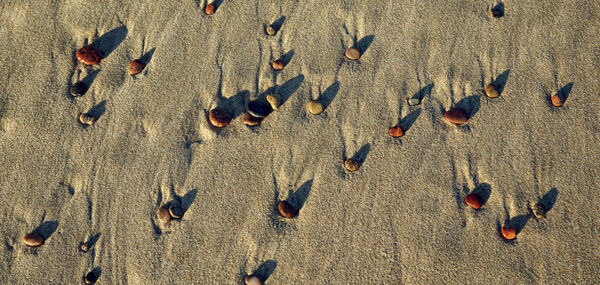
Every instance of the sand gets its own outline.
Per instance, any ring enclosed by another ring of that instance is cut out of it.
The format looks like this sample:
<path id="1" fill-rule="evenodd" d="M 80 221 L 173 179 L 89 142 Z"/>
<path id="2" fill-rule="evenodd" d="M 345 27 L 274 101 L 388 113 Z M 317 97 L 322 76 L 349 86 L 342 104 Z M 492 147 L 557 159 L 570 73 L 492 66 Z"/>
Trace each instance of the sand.
<path id="1" fill-rule="evenodd" d="M 0 5 L 0 206 L 1 229 L 0 284 L 80 284 L 89 270 L 99 274 L 98 284 L 241 284 L 245 276 L 254 272 L 270 284 L 600 284 L 599 194 L 600 174 L 600 81 L 600 3 L 594 0 L 504 1 L 504 18 L 489 17 L 492 1 L 218 1 L 214 15 L 204 15 L 205 1 L 3 1 Z M 249 128 L 241 123 L 247 102 L 273 92 L 282 96 L 283 104 L 257 127 Z M 106 54 L 101 63 L 87 68 L 75 59 L 75 50 L 90 43 Z M 235 117 L 230 126 L 216 131 L 207 124 L 207 111 L 220 105 Z M 185 210 L 182 218 L 162 225 L 155 216 L 157 208 L 175 199 Z M 465 126 L 446 124 L 443 113 L 455 105 L 468 109 L 471 118 Z M 301 210 L 289 221 L 276 215 L 276 202 L 287 199 Z M 473 190 L 488 196 L 482 208 L 476 212 L 461 201 Z M 47 239 L 40 248 L 27 248 L 21 237 L 36 229 Z M 528 213 L 528 207 L 539 200 L 551 206 L 546 219 L 538 220 Z M 80 79 L 92 85 L 83 97 L 73 98 L 68 88 Z M 132 77 L 126 72 L 130 62 L 141 57 L 149 63 L 142 73 Z M 484 96 L 483 87 L 494 80 L 504 87 L 498 99 Z M 505 242 L 498 229 L 506 223 L 518 228 L 517 240 Z M 563 108 L 551 107 L 547 97 L 560 90 L 569 95 Z M 308 114 L 304 105 L 313 98 L 326 106 L 321 115 Z M 93 126 L 83 127 L 78 121 L 79 113 L 90 111 L 99 117 Z M 351 156 L 363 162 L 358 172 L 344 172 L 343 161 Z M 353 45 L 363 52 L 358 62 L 344 58 L 344 50 Z M 387 129 L 400 123 L 406 130 L 402 138 L 390 138 Z M 273 72 L 271 62 L 282 57 L 288 63 L 282 71 Z M 265 35 L 265 26 L 275 21 L 280 27 L 275 36 Z M 79 243 L 91 239 L 92 248 L 86 253 L 79 251 Z M 419 105 L 409 106 L 406 99 L 414 96 L 422 99 Z"/>

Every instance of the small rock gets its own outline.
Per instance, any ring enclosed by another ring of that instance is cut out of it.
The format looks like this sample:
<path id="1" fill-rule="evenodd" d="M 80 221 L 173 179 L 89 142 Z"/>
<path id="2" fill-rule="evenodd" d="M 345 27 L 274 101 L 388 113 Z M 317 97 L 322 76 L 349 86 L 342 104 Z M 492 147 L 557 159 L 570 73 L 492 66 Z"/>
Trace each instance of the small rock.
<path id="1" fill-rule="evenodd" d="M 87 113 L 81 113 L 79 117 L 80 122 L 85 125 L 91 125 L 95 123 L 96 119 L 95 117 Z"/>
<path id="2" fill-rule="evenodd" d="M 404 134 L 404 132 L 400 124 L 389 129 L 388 132 L 390 136 L 395 138 L 402 137 Z"/>
<path id="3" fill-rule="evenodd" d="M 314 115 L 317 115 L 322 113 L 324 109 L 322 104 L 315 100 L 310 100 L 307 104 L 307 108 L 310 113 Z"/>
<path id="4" fill-rule="evenodd" d="M 257 100 L 255 100 L 249 102 L 246 109 L 248 113 L 257 118 L 263 118 L 269 115 L 271 111 L 268 106 Z"/>
<path id="5" fill-rule="evenodd" d="M 408 98 L 407 101 L 408 101 L 408 105 L 411 106 L 415 106 L 420 104 L 420 100 L 417 98 Z"/>
<path id="6" fill-rule="evenodd" d="M 88 273 L 87 273 L 84 278 L 85 285 L 86 284 L 93 284 L 97 281 L 98 277 L 93 271 Z"/>
<path id="7" fill-rule="evenodd" d="M 551 97 L 551 101 L 552 105 L 556 107 L 560 107 L 564 104 L 564 100 L 562 96 L 558 93 L 556 93 Z"/>
<path id="8" fill-rule="evenodd" d="M 245 284 L 248 285 L 261 285 L 263 284 L 261 280 L 257 276 L 253 275 L 250 275 L 245 278 Z"/>
<path id="9" fill-rule="evenodd" d="M 446 112 L 444 116 L 447 121 L 451 123 L 459 125 L 462 124 L 466 123 L 468 119 L 467 116 L 466 111 L 460 108 L 455 108 Z"/>
<path id="10" fill-rule="evenodd" d="M 351 172 L 357 171 L 360 167 L 360 163 L 357 161 L 353 159 L 349 158 L 344 163 L 344 165 L 345 169 Z"/>
<path id="11" fill-rule="evenodd" d="M 286 201 L 280 201 L 277 207 L 279 212 L 282 217 L 287 218 L 289 219 L 294 217 L 296 214 L 297 213 L 293 206 L 292 206 Z"/>
<path id="12" fill-rule="evenodd" d="M 141 73 L 145 67 L 145 64 L 141 61 L 137 59 L 136 59 L 132 61 L 129 66 L 129 70 L 128 71 L 131 76 Z"/>
<path id="13" fill-rule="evenodd" d="M 169 213 L 171 217 L 175 219 L 179 219 L 182 217 L 183 213 L 183 209 L 182 209 L 180 204 L 175 202 L 171 202 L 169 208 Z"/>
<path id="14" fill-rule="evenodd" d="M 79 247 L 82 252 L 88 252 L 90 248 L 88 242 L 83 242 L 79 245 L 81 246 Z"/>
<path id="15" fill-rule="evenodd" d="M 70 91 L 73 96 L 76 97 L 80 97 L 84 95 L 87 91 L 88 90 L 88 86 L 82 81 L 81 81 L 74 83 L 71 87 Z"/>
<path id="16" fill-rule="evenodd" d="M 33 232 L 26 234 L 23 238 L 23 243 L 30 247 L 36 247 L 42 245 L 45 241 L 45 240 L 39 233 L 35 232 Z"/>
<path id="17" fill-rule="evenodd" d="M 345 50 L 345 55 L 348 59 L 353 60 L 358 60 L 360 57 L 361 56 L 359 51 L 358 50 L 358 49 L 351 47 L 350 47 Z"/>
<path id="18" fill-rule="evenodd" d="M 499 96 L 498 88 L 492 83 L 491 83 L 485 86 L 485 94 L 490 98 L 495 98 Z"/>
<path id="19" fill-rule="evenodd" d="M 248 113 L 246 113 L 243 117 L 243 119 L 242 120 L 245 125 L 250 126 L 255 126 L 260 124 L 262 120 L 261 118 L 258 118 Z"/>
<path id="20" fill-rule="evenodd" d="M 267 25 L 265 29 L 267 34 L 271 36 L 275 35 L 276 34 L 276 30 L 271 25 Z"/>
<path id="21" fill-rule="evenodd" d="M 77 50 L 76 52 L 76 56 L 79 61 L 86 65 L 92 65 L 100 63 L 101 59 L 102 59 L 102 55 L 100 51 L 94 47 L 90 45 L 88 45 Z"/>
<path id="22" fill-rule="evenodd" d="M 163 223 L 167 223 L 171 220 L 171 216 L 168 205 L 164 204 L 166 205 L 161 206 L 157 211 L 157 219 Z"/>
<path id="23" fill-rule="evenodd" d="M 205 8 L 205 13 L 208 15 L 210 15 L 214 14 L 215 10 L 215 5 L 212 3 L 208 4 Z"/>
<path id="24" fill-rule="evenodd" d="M 514 228 L 507 226 L 503 226 L 501 229 L 502 236 L 506 239 L 508 240 L 512 240 L 516 238 L 516 231 Z"/>
<path id="25" fill-rule="evenodd" d="M 284 67 L 284 63 L 283 61 L 278 59 L 278 60 L 273 61 L 272 64 L 273 69 L 278 70 L 278 71 L 283 69 Z"/>
<path id="26" fill-rule="evenodd" d="M 232 117 L 226 110 L 218 107 L 216 107 L 209 112 L 209 120 L 211 124 L 215 127 L 220 128 L 224 127 L 230 124 Z"/>
<path id="27" fill-rule="evenodd" d="M 280 102 L 280 97 L 276 94 L 270 94 L 266 96 L 267 103 L 268 102 L 273 110 L 277 110 L 279 108 Z"/>
<path id="28" fill-rule="evenodd" d="M 482 200 L 480 196 L 478 194 L 474 193 L 470 193 L 465 197 L 464 202 L 471 207 L 476 210 L 481 208 L 482 204 Z"/>
<path id="29" fill-rule="evenodd" d="M 495 6 L 497 7 L 492 8 L 489 13 L 490 15 L 491 16 L 495 18 L 499 18 L 503 16 L 504 14 L 502 10 L 499 6 Z"/>
<path id="30" fill-rule="evenodd" d="M 538 219 L 542 219 L 546 217 L 547 210 L 544 204 L 540 203 L 538 203 L 534 205 L 531 210 L 532 210 L 533 215 Z"/>

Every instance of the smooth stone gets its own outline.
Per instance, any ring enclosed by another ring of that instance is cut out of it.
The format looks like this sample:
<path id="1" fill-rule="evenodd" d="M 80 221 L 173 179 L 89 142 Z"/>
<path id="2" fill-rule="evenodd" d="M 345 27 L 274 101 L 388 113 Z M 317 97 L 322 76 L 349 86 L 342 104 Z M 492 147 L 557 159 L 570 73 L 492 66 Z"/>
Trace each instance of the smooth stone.
<path id="1" fill-rule="evenodd" d="M 145 67 L 145 64 L 139 60 L 137 59 L 131 62 L 129 66 L 129 70 L 128 71 L 131 76 L 141 73 Z"/>
<path id="2" fill-rule="evenodd" d="M 278 60 L 273 61 L 272 64 L 273 69 L 278 70 L 278 71 L 283 69 L 284 68 L 284 64 L 283 61 L 278 59 Z"/>
<path id="3" fill-rule="evenodd" d="M 276 110 L 279 108 L 280 104 L 280 97 L 276 94 L 270 94 L 266 96 L 266 99 L 268 103 L 269 103 L 272 109 L 272 110 Z"/>
<path id="4" fill-rule="evenodd" d="M 88 272 L 84 278 L 84 280 L 85 284 L 93 284 L 97 281 L 98 277 L 94 272 Z"/>
<path id="5" fill-rule="evenodd" d="M 171 215 L 169 209 L 170 208 L 166 205 L 164 205 L 157 209 L 157 219 L 163 223 L 168 223 L 171 219 Z"/>
<path id="6" fill-rule="evenodd" d="M 205 8 L 205 13 L 208 15 L 210 15 L 214 14 L 215 10 L 215 5 L 212 3 L 208 4 Z"/>
<path id="7" fill-rule="evenodd" d="M 88 252 L 90 248 L 88 243 L 87 242 L 83 242 L 79 245 L 81 246 L 79 247 L 82 252 Z"/>
<path id="8" fill-rule="evenodd" d="M 455 108 L 446 112 L 444 116 L 447 121 L 451 123 L 459 125 L 467 122 L 468 118 L 465 110 L 459 108 Z"/>
<path id="9" fill-rule="evenodd" d="M 404 134 L 404 132 L 400 124 L 389 129 L 388 132 L 390 136 L 395 138 L 400 137 L 402 137 Z"/>
<path id="10" fill-rule="evenodd" d="M 485 94 L 490 98 L 495 98 L 499 96 L 499 93 L 497 87 L 493 84 L 491 83 L 485 86 Z"/>
<path id="11" fill-rule="evenodd" d="M 26 234 L 23 238 L 23 243 L 30 247 L 36 247 L 42 245 L 45 241 L 45 240 L 39 233 L 35 232 L 33 232 Z"/>
<path id="12" fill-rule="evenodd" d="M 310 100 L 307 104 L 307 108 L 310 113 L 314 115 L 317 115 L 322 113 L 324 109 L 323 110 L 323 105 L 317 101 L 313 100 Z"/>
<path id="13" fill-rule="evenodd" d="M 171 201 L 169 208 L 169 213 L 171 217 L 175 219 L 179 219 L 181 218 L 183 214 L 183 210 L 179 204 L 180 203 L 172 202 Z"/>
<path id="14" fill-rule="evenodd" d="M 476 210 L 481 208 L 482 204 L 482 200 L 478 194 L 474 193 L 470 193 L 465 197 L 464 202 L 471 207 Z"/>
<path id="15" fill-rule="evenodd" d="M 547 210 L 545 206 L 546 205 L 540 204 L 542 203 L 538 203 L 531 209 L 534 216 L 538 219 L 542 219 L 546 217 Z"/>
<path id="16" fill-rule="evenodd" d="M 253 275 L 250 275 L 245 278 L 245 284 L 248 285 L 261 285 L 263 284 L 261 280 L 257 276 Z"/>
<path id="17" fill-rule="evenodd" d="M 360 167 L 360 163 L 359 162 L 355 160 L 350 158 L 345 161 L 344 164 L 345 169 L 351 172 L 357 171 Z"/>
<path id="18" fill-rule="evenodd" d="M 252 101 L 250 101 L 247 106 L 247 111 L 253 116 L 257 118 L 263 118 L 269 115 L 271 111 L 268 106 L 267 106 L 261 102 L 256 100 Z"/>
<path id="19" fill-rule="evenodd" d="M 515 239 L 516 237 L 516 231 L 514 228 L 507 226 L 503 226 L 501 229 L 502 236 L 506 239 L 509 240 Z"/>
<path id="20" fill-rule="evenodd" d="M 557 93 L 558 94 L 554 94 L 551 98 L 551 101 L 552 105 L 556 107 L 560 107 L 564 104 L 564 100 L 561 95 Z"/>
<path id="21" fill-rule="evenodd" d="M 213 109 L 209 112 L 209 120 L 210 122 L 214 127 L 221 128 L 226 126 L 229 125 L 232 119 L 232 116 L 224 109 L 218 107 Z"/>
<path id="22" fill-rule="evenodd" d="M 293 206 L 292 206 L 286 201 L 280 201 L 277 207 L 279 212 L 282 217 L 287 218 L 289 219 L 294 217 L 296 214 L 297 213 Z"/>
<path id="23" fill-rule="evenodd" d="M 261 118 L 258 118 L 248 113 L 246 113 L 243 117 L 242 121 L 245 125 L 250 126 L 255 126 L 260 124 L 262 120 Z"/>
<path id="24" fill-rule="evenodd" d="M 351 47 L 350 47 L 345 50 L 345 55 L 348 59 L 353 60 L 358 60 L 360 57 L 361 56 L 359 51 L 358 50 L 358 49 Z"/>
<path id="25" fill-rule="evenodd" d="M 100 62 L 102 58 L 102 54 L 99 50 L 94 47 L 90 45 L 88 45 L 77 50 L 76 52 L 76 56 L 79 61 L 86 65 L 92 65 L 100 63 Z"/>
<path id="26" fill-rule="evenodd" d="M 267 34 L 271 36 L 275 35 L 276 34 L 276 30 L 271 25 L 267 25 L 265 29 Z"/>
<path id="27" fill-rule="evenodd" d="M 89 114 L 85 113 L 81 113 L 79 117 L 80 122 L 85 125 L 91 125 L 95 123 L 95 117 Z"/>
<path id="28" fill-rule="evenodd" d="M 84 95 L 87 91 L 88 90 L 88 86 L 82 81 L 81 81 L 74 83 L 71 87 L 70 91 L 72 95 L 76 97 L 80 97 Z"/>
<path id="29" fill-rule="evenodd" d="M 420 100 L 417 98 L 408 98 L 407 101 L 409 106 L 415 106 L 419 104 L 420 104 Z"/>

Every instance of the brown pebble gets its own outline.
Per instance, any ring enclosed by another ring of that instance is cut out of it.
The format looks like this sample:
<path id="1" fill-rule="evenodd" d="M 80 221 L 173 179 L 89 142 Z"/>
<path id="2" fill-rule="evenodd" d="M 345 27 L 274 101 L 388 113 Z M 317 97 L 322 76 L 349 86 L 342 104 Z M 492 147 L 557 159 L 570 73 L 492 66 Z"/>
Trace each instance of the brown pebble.
<path id="1" fill-rule="evenodd" d="M 296 211 L 292 205 L 291 205 L 286 201 L 280 201 L 277 206 L 279 212 L 282 217 L 287 218 L 289 219 L 294 217 L 296 215 Z"/>
<path id="2" fill-rule="evenodd" d="M 546 205 L 540 204 L 542 203 L 538 203 L 531 209 L 534 216 L 538 219 L 542 219 L 546 217 L 547 210 L 545 206 Z"/>
<path id="3" fill-rule="evenodd" d="M 322 113 L 324 109 L 323 110 L 323 105 L 317 101 L 313 100 L 310 100 L 307 104 L 307 108 L 310 113 L 314 115 L 317 115 Z"/>
<path id="4" fill-rule="evenodd" d="M 83 252 L 88 252 L 89 250 L 89 244 L 86 242 L 82 242 L 80 245 L 80 250 Z"/>
<path id="5" fill-rule="evenodd" d="M 360 57 L 361 56 L 359 51 L 358 50 L 358 49 L 351 47 L 350 47 L 345 50 L 345 55 L 348 59 L 353 60 L 358 60 Z"/>
<path id="6" fill-rule="evenodd" d="M 476 210 L 481 208 L 482 204 L 482 200 L 480 196 L 478 194 L 474 193 L 470 193 L 465 197 L 464 202 L 471 207 Z"/>
<path id="7" fill-rule="evenodd" d="M 357 171 L 360 167 L 360 163 L 357 161 L 351 158 L 348 158 L 344 163 L 344 165 L 345 169 L 351 172 Z"/>
<path id="8" fill-rule="evenodd" d="M 504 226 L 501 228 L 501 232 L 504 238 L 508 240 L 511 240 L 516 238 L 516 230 L 513 228 L 508 226 Z"/>
<path id="9" fill-rule="evenodd" d="M 85 113 L 81 113 L 79 117 L 79 120 L 82 124 L 87 125 L 91 125 L 95 123 L 96 118 L 93 116 L 89 114 Z"/>
<path id="10" fill-rule="evenodd" d="M 263 119 L 255 117 L 248 113 L 246 113 L 243 117 L 243 119 L 242 120 L 245 125 L 250 126 L 255 126 L 260 124 L 262 120 Z"/>
<path id="11" fill-rule="evenodd" d="M 175 219 L 179 219 L 181 218 L 183 214 L 183 210 L 179 204 L 180 203 L 172 202 L 171 202 L 169 206 L 169 213 L 171 217 Z"/>
<path id="12" fill-rule="evenodd" d="M 455 108 L 446 112 L 444 116 L 447 121 L 451 123 L 459 125 L 462 124 L 466 123 L 468 119 L 467 116 L 466 111 L 460 108 Z"/>
<path id="13" fill-rule="evenodd" d="M 250 275 L 245 278 L 245 284 L 248 285 L 261 285 L 263 284 L 261 280 L 257 276 L 253 275 Z"/>
<path id="14" fill-rule="evenodd" d="M 171 216 L 170 214 L 168 205 L 165 204 L 159 208 L 158 209 L 156 214 L 159 221 L 163 222 L 161 223 L 166 223 L 170 221 L 171 220 Z"/>
<path id="15" fill-rule="evenodd" d="M 276 94 L 270 94 L 266 96 L 266 99 L 269 104 L 273 110 L 277 110 L 279 108 L 280 102 L 280 97 Z"/>
<path id="16" fill-rule="evenodd" d="M 232 117 L 227 111 L 221 108 L 218 107 L 213 109 L 209 112 L 209 120 L 212 125 L 219 128 L 224 127 L 230 124 Z"/>
<path id="17" fill-rule="evenodd" d="M 388 132 L 390 136 L 395 138 L 402 137 L 404 134 L 404 132 L 400 124 L 389 129 Z"/>
<path id="18" fill-rule="evenodd" d="M 552 105 L 556 107 L 560 107 L 564 104 L 564 100 L 560 94 L 558 93 L 556 94 L 555 94 L 551 97 L 551 101 Z"/>
<path id="19" fill-rule="evenodd" d="M 284 67 L 284 63 L 283 61 L 278 59 L 278 60 L 273 61 L 272 64 L 273 69 L 278 70 L 278 71 L 283 69 Z"/>
<path id="20" fill-rule="evenodd" d="M 215 10 L 215 5 L 212 3 L 208 4 L 205 8 L 205 13 L 208 15 L 210 15 L 214 14 Z"/>
<path id="21" fill-rule="evenodd" d="M 145 67 L 145 64 L 141 61 L 137 59 L 135 59 L 130 63 L 128 73 L 133 76 L 134 75 L 141 73 Z"/>
<path id="22" fill-rule="evenodd" d="M 85 275 L 84 280 L 85 284 L 93 284 L 97 281 L 98 277 L 93 271 Z"/>
<path id="23" fill-rule="evenodd" d="M 32 232 L 27 234 L 23 237 L 23 243 L 30 247 L 36 247 L 41 245 L 45 242 L 44 238 L 38 233 L 36 232 Z"/>
<path id="24" fill-rule="evenodd" d="M 267 25 L 265 29 L 266 33 L 271 36 L 275 35 L 276 34 L 276 30 L 271 25 Z"/>
<path id="25" fill-rule="evenodd" d="M 76 52 L 76 56 L 79 61 L 86 65 L 92 65 L 100 63 L 101 59 L 102 59 L 102 55 L 100 51 L 94 47 L 90 45 L 88 45 L 77 50 Z"/>
<path id="26" fill-rule="evenodd" d="M 485 94 L 490 98 L 495 98 L 499 96 L 499 93 L 497 87 L 493 84 L 491 83 L 485 86 Z"/>

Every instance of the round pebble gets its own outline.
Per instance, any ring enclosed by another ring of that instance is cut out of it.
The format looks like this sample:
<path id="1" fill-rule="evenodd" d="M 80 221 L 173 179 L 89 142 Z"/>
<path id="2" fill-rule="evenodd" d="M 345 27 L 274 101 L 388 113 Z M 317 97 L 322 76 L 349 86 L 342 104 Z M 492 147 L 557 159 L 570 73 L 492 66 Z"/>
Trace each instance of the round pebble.
<path id="1" fill-rule="evenodd" d="M 265 29 L 266 33 L 271 36 L 275 35 L 276 34 L 276 30 L 271 25 L 267 25 Z"/>
<path id="2" fill-rule="evenodd" d="M 180 203 L 171 202 L 169 208 L 169 213 L 171 217 L 175 219 L 179 219 L 181 218 L 183 214 L 183 210 L 179 204 Z"/>
<path id="3" fill-rule="evenodd" d="M 560 107 L 564 104 L 564 100 L 560 94 L 556 93 L 558 94 L 554 94 L 551 98 L 551 101 L 552 105 L 556 107 Z"/>
<path id="4" fill-rule="evenodd" d="M 269 103 L 272 109 L 273 110 L 277 110 L 279 107 L 280 103 L 280 99 L 278 95 L 276 94 L 270 94 L 266 96 L 266 99 L 268 103 Z"/>
<path id="5" fill-rule="evenodd" d="M 85 113 L 81 113 L 79 117 L 80 122 L 85 125 L 91 125 L 95 123 L 95 117 L 89 114 Z"/>
<path id="6" fill-rule="evenodd" d="M 260 124 L 262 120 L 261 119 L 251 115 L 252 114 L 246 113 L 243 117 L 243 119 L 242 120 L 245 125 L 250 126 L 255 126 Z"/>
<path id="7" fill-rule="evenodd" d="M 214 14 L 215 10 L 215 5 L 212 3 L 208 4 L 205 8 L 205 13 L 208 15 L 210 15 Z"/>
<path id="8" fill-rule="evenodd" d="M 145 64 L 141 61 L 137 59 L 131 62 L 129 66 L 129 70 L 128 71 L 131 76 L 141 73 L 145 67 Z"/>
<path id="9" fill-rule="evenodd" d="M 465 110 L 459 108 L 455 108 L 446 112 L 444 116 L 447 121 L 451 123 L 459 125 L 467 122 L 468 118 Z"/>
<path id="10" fill-rule="evenodd" d="M 79 247 L 82 252 L 88 252 L 89 250 L 89 244 L 87 242 L 83 242 L 79 245 L 81 246 Z"/>
<path id="11" fill-rule="evenodd" d="M 395 138 L 400 137 L 404 135 L 404 132 L 401 126 L 400 125 L 396 125 L 398 126 L 393 127 L 388 130 L 388 132 L 390 136 Z"/>
<path id="12" fill-rule="evenodd" d="M 87 91 L 88 90 L 88 86 L 82 81 L 81 81 L 74 83 L 71 87 L 70 91 L 72 95 L 76 97 L 80 97 L 84 95 Z"/>
<path id="13" fill-rule="evenodd" d="M 213 109 L 209 112 L 209 120 L 212 125 L 219 128 L 224 127 L 230 124 L 232 117 L 227 111 L 221 108 L 218 107 Z"/>
<path id="14" fill-rule="evenodd" d="M 85 284 L 93 284 L 97 281 L 98 277 L 94 272 L 90 272 L 85 275 L 84 280 Z"/>
<path id="15" fill-rule="evenodd" d="M 508 240 L 512 240 L 516 238 L 516 231 L 514 228 L 507 226 L 503 226 L 501 229 L 502 236 L 506 239 Z"/>
<path id="16" fill-rule="evenodd" d="M 278 71 L 283 69 L 284 68 L 284 64 L 283 61 L 278 59 L 278 60 L 273 61 L 272 64 L 273 69 L 278 70 Z"/>
<path id="17" fill-rule="evenodd" d="M 350 47 L 345 50 L 345 55 L 348 59 L 353 60 L 358 60 L 360 57 L 361 56 L 359 51 L 358 50 L 358 49 L 351 47 Z"/>
<path id="18" fill-rule="evenodd" d="M 493 84 L 491 83 L 485 86 L 485 94 L 490 98 L 495 98 L 499 96 L 499 93 L 497 87 Z"/>
<path id="19" fill-rule="evenodd" d="M 415 106 L 419 104 L 420 104 L 420 100 L 417 98 L 408 98 L 407 101 L 409 106 Z"/>
<path id="20" fill-rule="evenodd" d="M 250 101 L 247 106 L 247 111 L 253 116 L 257 118 L 263 118 L 270 114 L 271 111 L 268 106 L 267 106 L 261 102 L 256 100 L 252 101 Z"/>
<path id="21" fill-rule="evenodd" d="M 501 9 L 495 7 L 493 8 L 489 11 L 490 16 L 494 17 L 495 18 L 499 18 L 503 16 L 503 13 Z"/>
<path id="22" fill-rule="evenodd" d="M 317 115 L 322 113 L 324 109 L 323 110 L 323 105 L 317 101 L 313 100 L 310 100 L 307 104 L 307 108 L 310 113 L 314 115 Z"/>
<path id="23" fill-rule="evenodd" d="M 296 215 L 296 211 L 293 206 L 292 206 L 286 201 L 280 201 L 277 207 L 279 212 L 282 217 L 287 218 L 289 219 L 294 217 Z"/>
<path id="24" fill-rule="evenodd" d="M 538 219 L 542 219 L 546 217 L 547 210 L 545 206 L 546 205 L 540 204 L 542 203 L 537 203 L 532 209 L 533 215 Z"/>
<path id="25" fill-rule="evenodd" d="M 263 284 L 261 280 L 257 276 L 253 275 L 250 275 L 245 278 L 245 284 L 248 285 L 261 285 Z"/>
<path id="26" fill-rule="evenodd" d="M 92 46 L 88 45 L 77 50 L 76 52 L 76 56 L 79 61 L 86 65 L 92 65 L 100 63 L 102 56 L 101 52 L 99 50 Z"/>
<path id="27" fill-rule="evenodd" d="M 36 247 L 41 245 L 45 242 L 44 238 L 38 233 L 36 232 L 32 232 L 27 234 L 23 237 L 23 243 L 30 247 Z"/>
<path id="28" fill-rule="evenodd" d="M 360 164 L 359 162 L 355 160 L 350 158 L 345 161 L 344 164 L 345 169 L 352 172 L 356 171 L 360 168 Z"/>
<path id="29" fill-rule="evenodd" d="M 162 223 L 166 223 L 170 221 L 171 219 L 170 211 L 169 210 L 167 206 L 168 205 L 162 205 L 157 211 L 157 216 L 158 220 L 162 222 Z"/>
<path id="30" fill-rule="evenodd" d="M 481 198 L 478 194 L 474 193 L 470 193 L 465 197 L 464 202 L 468 205 L 474 209 L 480 209 L 483 203 Z"/>

